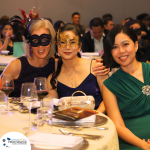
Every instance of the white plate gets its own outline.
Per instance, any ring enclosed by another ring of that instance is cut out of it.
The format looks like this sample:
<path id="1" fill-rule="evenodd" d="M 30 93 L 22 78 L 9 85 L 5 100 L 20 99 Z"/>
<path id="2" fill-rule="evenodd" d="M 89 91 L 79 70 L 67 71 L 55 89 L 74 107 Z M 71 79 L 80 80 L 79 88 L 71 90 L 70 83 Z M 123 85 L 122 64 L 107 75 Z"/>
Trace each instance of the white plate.
<path id="1" fill-rule="evenodd" d="M 7 50 L 3 50 L 2 49 L 1 54 L 6 55 L 10 52 Z"/>

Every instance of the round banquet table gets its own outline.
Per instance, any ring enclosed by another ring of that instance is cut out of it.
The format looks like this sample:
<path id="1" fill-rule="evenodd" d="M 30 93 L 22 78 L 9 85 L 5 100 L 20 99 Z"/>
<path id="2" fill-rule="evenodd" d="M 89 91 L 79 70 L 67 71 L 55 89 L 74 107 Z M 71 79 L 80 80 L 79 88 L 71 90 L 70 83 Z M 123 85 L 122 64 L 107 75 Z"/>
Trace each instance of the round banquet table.
<path id="1" fill-rule="evenodd" d="M 85 149 L 88 150 L 119 150 L 118 138 L 115 126 L 113 122 L 108 117 L 101 113 L 97 114 L 105 117 L 108 118 L 108 122 L 107 123 L 100 126 L 101 127 L 107 127 L 110 129 L 106 130 L 100 130 L 92 127 L 90 128 L 84 128 L 83 130 L 79 131 L 74 130 L 69 128 L 63 128 L 67 130 L 67 131 L 84 134 L 84 133 L 89 134 L 101 135 L 105 136 L 101 139 L 99 140 L 90 140 L 86 139 L 88 142 L 88 146 L 84 146 L 86 147 Z M 28 127 L 29 123 L 29 115 L 28 113 L 24 113 L 24 114 L 17 111 L 16 110 L 14 115 L 0 115 L 0 138 L 5 134 L 9 132 L 19 132 L 27 136 L 28 137 L 36 132 L 40 132 L 55 133 L 61 134 L 59 130 L 60 127 L 56 127 L 54 126 L 52 127 L 46 124 L 44 124 L 44 126 L 39 129 L 41 131 L 28 132 L 24 131 L 23 128 L 24 127 Z M 36 119 L 36 114 L 31 114 L 31 121 L 35 119 Z M 31 149 L 34 150 L 40 150 L 41 148 L 40 149 L 35 147 L 34 145 L 31 145 Z M 84 149 L 85 148 L 82 148 L 82 150 Z"/>

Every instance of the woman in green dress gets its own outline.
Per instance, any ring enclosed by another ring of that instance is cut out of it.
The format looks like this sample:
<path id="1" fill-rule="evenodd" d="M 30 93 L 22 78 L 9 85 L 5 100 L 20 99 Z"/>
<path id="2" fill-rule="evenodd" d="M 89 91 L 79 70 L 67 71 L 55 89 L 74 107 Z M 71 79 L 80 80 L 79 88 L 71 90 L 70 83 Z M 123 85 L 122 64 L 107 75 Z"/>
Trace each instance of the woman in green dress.
<path id="1" fill-rule="evenodd" d="M 104 64 L 112 68 L 116 67 L 120 67 L 120 69 L 110 77 L 104 81 L 103 86 L 103 98 L 104 102 L 107 112 L 108 116 L 111 118 L 115 125 L 118 133 L 119 139 L 120 150 L 137 150 L 141 149 L 150 150 L 150 139 L 149 141 L 150 135 L 150 64 L 138 62 L 136 59 L 136 51 L 138 50 L 138 46 L 137 37 L 133 31 L 127 27 L 122 25 L 118 25 L 111 30 L 108 34 L 105 41 L 104 48 Z"/>

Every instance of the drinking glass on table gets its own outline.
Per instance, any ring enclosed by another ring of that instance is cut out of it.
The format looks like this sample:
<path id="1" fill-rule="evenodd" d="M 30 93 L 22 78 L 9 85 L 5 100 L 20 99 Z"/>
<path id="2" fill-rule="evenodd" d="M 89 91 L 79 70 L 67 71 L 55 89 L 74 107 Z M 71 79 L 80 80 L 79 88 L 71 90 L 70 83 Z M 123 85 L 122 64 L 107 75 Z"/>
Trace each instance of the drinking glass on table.
<path id="1" fill-rule="evenodd" d="M 0 101 L 4 103 L 0 105 L 7 105 L 7 112 L 2 114 L 6 114 L 11 115 L 13 114 L 13 112 L 9 112 L 9 106 L 8 97 L 10 93 L 14 90 L 14 82 L 11 74 L 2 74 L 0 80 L 0 90 L 2 91 L 6 94 L 7 98 L 7 99 L 8 100 Z"/>
<path id="2" fill-rule="evenodd" d="M 37 91 L 38 99 L 41 103 L 41 109 L 42 107 L 43 98 L 48 94 L 48 88 L 47 81 L 45 77 L 36 77 L 38 78 L 34 78 L 34 82 L 37 88 Z"/>
<path id="3" fill-rule="evenodd" d="M 21 93 L 21 101 L 23 104 L 23 105 L 27 106 L 27 107 L 29 111 L 29 127 L 22 128 L 25 130 L 29 130 L 30 131 L 34 130 L 31 125 L 31 121 L 30 117 L 31 113 L 31 109 L 36 101 L 38 100 L 36 88 L 35 84 L 33 83 L 27 82 L 29 83 L 24 83 L 22 84 Z"/>

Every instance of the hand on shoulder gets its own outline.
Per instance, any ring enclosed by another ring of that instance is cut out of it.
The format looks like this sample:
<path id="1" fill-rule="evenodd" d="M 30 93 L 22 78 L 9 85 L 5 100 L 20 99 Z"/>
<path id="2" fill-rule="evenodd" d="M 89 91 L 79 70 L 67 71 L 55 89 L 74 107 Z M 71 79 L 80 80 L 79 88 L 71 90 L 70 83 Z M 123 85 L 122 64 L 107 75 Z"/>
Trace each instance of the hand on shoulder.
<path id="1" fill-rule="evenodd" d="M 97 75 L 101 76 L 106 75 L 110 72 L 110 68 L 107 68 L 104 66 L 103 65 L 102 59 L 95 59 L 94 61 L 93 59 L 93 64 L 92 71 Z"/>

